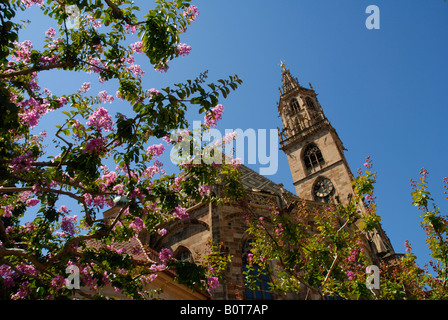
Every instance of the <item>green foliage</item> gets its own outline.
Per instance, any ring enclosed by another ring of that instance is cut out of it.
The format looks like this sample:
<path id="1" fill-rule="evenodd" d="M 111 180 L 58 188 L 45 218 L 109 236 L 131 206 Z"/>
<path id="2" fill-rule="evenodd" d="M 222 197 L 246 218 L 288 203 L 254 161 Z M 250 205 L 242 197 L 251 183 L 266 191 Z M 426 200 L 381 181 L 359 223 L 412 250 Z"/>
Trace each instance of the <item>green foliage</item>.
<path id="1" fill-rule="evenodd" d="M 18 35 L 20 23 L 14 20 L 17 10 L 28 10 L 21 0 L 0 1 L 0 179 L 2 187 L 0 201 L 0 284 L 12 299 L 67 299 L 76 294 L 91 298 L 103 298 L 101 293 L 105 286 L 111 286 L 126 296 L 137 299 L 154 297 L 155 292 L 146 290 L 156 270 L 173 267 L 179 271 L 178 280 L 192 288 L 204 290 L 210 286 L 209 280 L 219 277 L 227 260 L 227 256 L 212 256 L 195 264 L 173 262 L 169 265 L 145 266 L 133 258 L 143 249 L 137 246 L 128 251 L 118 248 L 125 243 L 135 242 L 143 228 L 150 235 L 157 232 L 165 224 L 176 219 L 174 211 L 201 201 L 218 203 L 241 195 L 238 172 L 231 164 L 213 165 L 203 162 L 192 165 L 179 164 L 180 176 L 164 174 L 158 156 L 148 153 L 147 148 L 176 129 L 188 129 L 187 109 L 193 108 L 204 116 L 242 82 L 237 75 L 212 83 L 206 83 L 207 71 L 197 77 L 159 90 L 143 88 L 141 69 L 133 63 L 133 55 L 139 53 L 138 45 L 156 71 L 167 67 L 168 62 L 180 56 L 177 46 L 193 19 L 184 13 L 191 1 L 155 1 L 154 7 L 139 21 L 136 14 L 140 9 L 133 1 L 68 0 L 62 5 L 57 1 L 48 0 L 40 7 L 44 18 L 52 22 L 56 29 L 42 36 L 43 46 L 32 46 L 27 42 L 20 42 Z M 113 81 L 117 86 L 118 95 L 128 107 L 115 115 L 109 114 L 102 104 L 115 98 L 104 91 L 99 96 L 89 96 L 89 86 L 86 82 L 80 90 L 57 96 L 38 87 L 39 73 L 46 70 L 63 71 L 65 76 L 70 73 L 96 73 L 102 82 Z M 65 288 L 66 265 L 79 266 L 83 289 L 71 291 Z M 123 196 L 127 199 L 114 219 L 102 220 L 101 215 L 116 198 Z M 69 16 L 65 5 L 75 5 L 81 14 L 77 26 L 70 29 L 66 20 Z M 63 119 L 52 128 L 39 128 L 39 120 L 47 114 L 56 114 Z M 201 194 L 200 188 L 220 184 L 226 187 L 224 199 L 211 192 Z M 48 129 L 50 137 L 33 134 L 38 129 Z M 118 168 L 113 172 L 106 166 L 114 162 Z M 25 213 L 33 217 L 23 226 Z M 53 148 L 46 148 L 50 140 Z"/>
<path id="2" fill-rule="evenodd" d="M 412 181 L 413 190 L 412 194 L 413 204 L 422 209 L 422 225 L 427 234 L 427 244 L 435 260 L 430 262 L 433 272 L 418 267 L 416 263 L 417 257 L 412 253 L 410 244 L 406 241 L 406 254 L 388 262 L 383 260 L 380 266 L 380 290 L 372 291 L 366 287 L 367 274 L 364 269 L 373 263 L 368 253 L 369 247 L 367 240 L 371 231 L 378 227 L 380 218 L 376 213 L 376 205 L 373 193 L 376 174 L 371 171 L 371 160 L 367 158 L 365 173 L 359 170 L 359 175 L 354 181 L 355 200 L 345 206 L 328 204 L 316 209 L 308 208 L 305 201 L 278 208 L 273 205 L 265 215 L 258 214 L 248 205 L 244 205 L 248 229 L 252 241 L 250 257 L 245 274 L 247 287 L 253 290 L 257 288 L 260 275 L 264 274 L 270 277 L 269 285 L 272 291 L 280 295 L 290 292 L 306 292 L 306 297 L 314 299 L 318 298 L 335 297 L 346 299 L 388 299 L 392 300 L 415 299 L 447 299 L 447 243 L 448 218 L 440 214 L 440 210 L 434 205 L 432 210 L 427 209 L 431 198 L 426 179 L 427 173 L 424 169 L 419 183 Z M 445 179 L 446 187 L 448 191 L 448 179 Z M 361 204 L 363 209 L 359 213 Z"/>

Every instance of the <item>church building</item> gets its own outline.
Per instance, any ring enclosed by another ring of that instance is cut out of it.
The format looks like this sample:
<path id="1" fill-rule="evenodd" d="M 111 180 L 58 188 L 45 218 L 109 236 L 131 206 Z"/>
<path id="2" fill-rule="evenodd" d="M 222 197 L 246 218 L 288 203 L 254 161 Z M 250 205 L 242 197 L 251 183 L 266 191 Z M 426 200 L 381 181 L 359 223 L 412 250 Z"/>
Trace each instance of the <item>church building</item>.
<path id="1" fill-rule="evenodd" d="M 296 192 L 296 196 L 284 189 L 283 185 L 275 183 L 245 166 L 240 166 L 242 183 L 246 191 L 247 198 L 252 208 L 258 208 L 260 214 L 266 211 L 272 202 L 276 203 L 280 197 L 299 200 L 306 200 L 309 208 L 317 208 L 330 201 L 345 204 L 349 203 L 353 197 L 353 190 L 351 182 L 354 178 L 344 155 L 344 147 L 337 133 L 325 115 L 313 87 L 307 88 L 300 85 L 298 81 L 282 63 L 282 86 L 279 91 L 278 113 L 282 120 L 283 126 L 279 133 L 281 151 L 286 153 Z M 176 259 L 194 261 L 206 246 L 209 239 L 222 244 L 226 253 L 231 255 L 232 259 L 220 287 L 210 293 L 212 299 L 303 299 L 306 293 L 279 297 L 269 290 L 266 279 L 261 279 L 259 291 L 246 290 L 243 273 L 250 240 L 246 232 L 242 209 L 235 204 L 226 204 L 218 206 L 211 204 L 200 203 L 188 209 L 190 219 L 172 222 L 166 228 L 168 233 L 164 236 L 152 235 L 147 243 L 152 249 L 171 248 Z M 371 235 L 370 252 L 373 260 L 379 263 L 380 259 L 394 255 L 394 250 L 384 231 L 380 228 Z M 219 193 L 219 185 L 215 191 Z"/>
<path id="2" fill-rule="evenodd" d="M 287 157 L 296 193 L 295 195 L 284 189 L 282 184 L 277 184 L 243 165 L 240 166 L 241 179 L 250 207 L 261 215 L 265 214 L 272 203 L 279 203 L 280 199 L 288 202 L 305 200 L 309 210 L 323 209 L 330 200 L 344 205 L 349 203 L 354 196 L 351 181 L 355 180 L 344 154 L 344 147 L 336 131 L 326 117 L 312 86 L 308 88 L 300 85 L 298 81 L 282 63 L 282 85 L 279 89 L 278 113 L 282 120 L 283 128 L 279 130 L 279 139 L 280 147 Z M 221 205 L 199 203 L 187 209 L 190 218 L 183 220 L 177 220 L 164 226 L 167 231 L 166 235 L 142 235 L 139 240 L 140 244 L 146 248 L 146 252 L 158 252 L 164 247 L 172 250 L 176 259 L 193 262 L 202 256 L 210 238 L 215 243 L 221 243 L 224 251 L 232 258 L 219 287 L 204 295 L 190 293 L 187 288 L 175 284 L 173 275 L 167 275 L 165 286 L 172 294 L 164 296 L 169 299 L 213 299 L 222 300 L 245 299 L 305 299 L 307 291 L 279 296 L 270 290 L 267 284 L 270 279 L 260 279 L 260 289 L 253 291 L 246 288 L 243 272 L 247 264 L 247 254 L 250 248 L 250 239 L 247 233 L 242 209 L 235 203 L 228 203 Z M 368 252 L 374 263 L 379 265 L 380 260 L 396 256 L 386 233 L 380 227 L 367 236 L 369 244 Z M 214 186 L 214 192 L 219 195 L 221 186 Z M 176 290 L 182 294 L 177 297 Z"/>

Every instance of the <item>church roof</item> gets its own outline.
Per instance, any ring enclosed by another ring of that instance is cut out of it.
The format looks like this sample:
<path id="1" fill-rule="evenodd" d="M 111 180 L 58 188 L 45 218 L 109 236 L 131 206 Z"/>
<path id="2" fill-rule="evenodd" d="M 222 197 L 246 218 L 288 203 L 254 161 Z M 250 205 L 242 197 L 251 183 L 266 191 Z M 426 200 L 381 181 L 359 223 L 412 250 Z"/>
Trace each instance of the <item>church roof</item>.
<path id="1" fill-rule="evenodd" d="M 277 184 L 265 177 L 244 165 L 240 165 L 239 170 L 241 174 L 241 182 L 244 188 L 251 190 L 258 190 L 266 192 L 280 195 L 282 192 L 287 194 L 291 196 L 296 196 L 284 188 L 282 184 Z"/>

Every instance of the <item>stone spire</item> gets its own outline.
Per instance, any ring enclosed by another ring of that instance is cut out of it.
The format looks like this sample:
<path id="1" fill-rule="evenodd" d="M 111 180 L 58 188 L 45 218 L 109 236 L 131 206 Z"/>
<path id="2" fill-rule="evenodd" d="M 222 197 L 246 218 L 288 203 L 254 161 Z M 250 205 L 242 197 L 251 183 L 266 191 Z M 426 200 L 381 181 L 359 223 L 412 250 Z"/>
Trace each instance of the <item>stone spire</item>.
<path id="1" fill-rule="evenodd" d="M 299 83 L 297 78 L 293 77 L 290 73 L 289 69 L 286 69 L 285 65 L 283 61 L 280 61 L 280 65 L 282 69 L 282 87 L 280 91 L 281 94 L 286 94 L 300 87 Z"/>

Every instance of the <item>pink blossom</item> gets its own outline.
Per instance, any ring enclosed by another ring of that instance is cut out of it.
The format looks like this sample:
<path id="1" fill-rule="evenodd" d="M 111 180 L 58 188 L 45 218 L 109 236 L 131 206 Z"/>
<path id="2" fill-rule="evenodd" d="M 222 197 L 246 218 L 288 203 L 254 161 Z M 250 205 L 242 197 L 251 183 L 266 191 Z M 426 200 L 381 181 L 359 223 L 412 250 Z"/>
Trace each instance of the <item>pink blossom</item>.
<path id="1" fill-rule="evenodd" d="M 149 277 L 149 279 L 151 282 L 155 280 L 157 278 L 157 274 L 151 274 Z"/>
<path id="2" fill-rule="evenodd" d="M 160 236 L 165 236 L 167 234 L 167 230 L 163 228 L 162 229 L 158 229 L 157 232 Z"/>
<path id="3" fill-rule="evenodd" d="M 145 227 L 145 225 L 142 219 L 138 217 L 136 217 L 132 223 L 128 226 L 131 228 L 137 232 L 138 232 L 142 231 Z"/>
<path id="4" fill-rule="evenodd" d="M 12 216 L 13 205 L 6 205 L 4 206 L 0 206 L 0 208 L 3 212 L 3 216 L 7 218 Z"/>
<path id="5" fill-rule="evenodd" d="M 45 33 L 48 37 L 53 38 L 55 37 L 56 31 L 55 29 L 51 27 L 51 28 L 48 29 Z"/>
<path id="6" fill-rule="evenodd" d="M 173 257 L 173 253 L 170 249 L 164 248 L 160 251 L 159 256 L 159 258 L 163 264 L 165 264 Z"/>
<path id="7" fill-rule="evenodd" d="M 164 148 L 163 144 L 156 144 L 147 148 L 146 153 L 148 156 L 153 157 L 158 157 L 163 154 L 164 150 L 165 152 L 165 146 Z"/>
<path id="8" fill-rule="evenodd" d="M 185 44 L 178 44 L 177 46 L 177 50 L 178 54 L 184 57 L 190 54 L 191 48 L 191 46 L 189 46 L 184 43 Z"/>
<path id="9" fill-rule="evenodd" d="M 355 273 L 349 270 L 350 271 L 346 271 L 345 273 L 348 277 L 348 281 L 349 279 L 350 281 L 354 279 L 355 277 Z"/>
<path id="10" fill-rule="evenodd" d="M 56 55 L 54 54 L 50 56 L 43 56 L 39 57 L 39 59 L 44 66 L 46 66 L 57 63 L 59 61 L 59 57 Z"/>
<path id="11" fill-rule="evenodd" d="M 25 232 L 30 233 L 34 231 L 37 227 L 36 225 L 30 222 L 27 222 L 25 225 Z"/>
<path id="12" fill-rule="evenodd" d="M 75 216 L 66 216 L 62 217 L 61 229 L 67 234 L 71 236 L 73 236 L 75 233 L 75 226 L 77 219 L 77 215 L 73 215 Z"/>
<path id="13" fill-rule="evenodd" d="M 100 73 L 105 66 L 103 64 L 100 60 L 100 59 L 92 57 L 88 57 L 86 62 L 88 63 L 89 71 L 87 72 L 92 73 L 92 72 L 96 73 Z"/>
<path id="14" fill-rule="evenodd" d="M 40 200 L 36 198 L 31 198 L 33 199 L 29 199 L 26 201 L 26 205 L 29 207 L 33 207 L 39 203 L 40 201 Z"/>
<path id="15" fill-rule="evenodd" d="M 145 72 L 142 69 L 140 65 L 134 64 L 130 66 L 127 69 L 133 74 L 137 77 L 139 78 L 143 76 L 144 76 Z"/>
<path id="16" fill-rule="evenodd" d="M 81 87 L 78 91 L 78 93 L 85 93 L 90 90 L 91 86 L 91 83 L 89 82 L 84 82 Z"/>
<path id="17" fill-rule="evenodd" d="M 108 114 L 108 110 L 102 107 L 100 107 L 94 111 L 89 117 L 89 122 L 88 120 L 87 125 L 93 127 L 98 130 L 101 131 L 103 128 L 106 132 L 114 130 L 113 129 L 114 122 L 112 121 L 112 117 Z"/>
<path id="18" fill-rule="evenodd" d="M 43 103 L 41 103 L 32 97 L 24 101 L 17 103 L 18 108 L 19 106 L 23 110 L 18 114 L 22 124 L 27 126 L 31 128 L 35 127 L 38 123 L 41 117 L 46 114 L 49 110 L 50 104 L 47 99 L 43 99 Z"/>
<path id="19" fill-rule="evenodd" d="M 232 166 L 235 167 L 239 167 L 241 165 L 242 161 L 240 158 L 234 158 L 236 159 L 232 159 Z"/>
<path id="20" fill-rule="evenodd" d="M 209 288 L 209 290 L 213 290 L 220 286 L 219 279 L 216 277 L 211 277 L 207 279 L 207 284 Z"/>
<path id="21" fill-rule="evenodd" d="M 103 151 L 104 147 L 105 141 L 103 137 L 99 137 L 91 140 L 88 142 L 85 148 L 82 152 L 85 154 L 86 153 L 99 154 Z"/>
<path id="22" fill-rule="evenodd" d="M 103 103 L 108 102 L 112 103 L 114 101 L 114 97 L 113 96 L 108 94 L 106 90 L 102 90 L 104 91 L 99 92 L 99 94 L 98 94 L 101 99 L 101 100 Z"/>
<path id="23" fill-rule="evenodd" d="M 202 186 L 198 189 L 199 193 L 201 196 L 208 195 L 210 193 L 211 187 L 208 185 L 204 185 Z"/>
<path id="24" fill-rule="evenodd" d="M 43 4 L 43 0 L 21 0 L 22 3 L 28 8 L 32 6 L 34 4 L 39 5 L 37 6 L 42 6 Z"/>
<path id="25" fill-rule="evenodd" d="M 143 49 L 143 42 L 141 41 L 137 41 L 139 42 L 134 42 L 136 43 L 131 44 L 132 51 L 136 53 L 143 53 L 142 47 Z"/>
<path id="26" fill-rule="evenodd" d="M 155 66 L 154 70 L 161 73 L 166 73 L 168 71 L 169 67 L 167 63 L 168 63 L 168 61 L 164 63 L 162 62 L 161 62 Z"/>
<path id="27" fill-rule="evenodd" d="M 16 173 L 24 172 L 28 172 L 29 170 L 33 168 L 32 164 L 35 160 L 32 156 L 32 151 L 28 150 L 23 155 L 13 158 L 9 167 Z"/>
<path id="28" fill-rule="evenodd" d="M 102 22 L 97 20 L 92 17 L 94 16 L 88 15 L 87 18 L 88 22 L 92 25 L 93 28 L 97 29 L 97 28 L 101 27 L 102 23 Z"/>
<path id="29" fill-rule="evenodd" d="M 133 25 L 126 24 L 125 29 L 126 32 L 128 33 L 135 34 L 137 26 Z"/>
<path id="30" fill-rule="evenodd" d="M 189 214 L 186 212 L 186 208 L 184 208 L 179 205 L 179 206 L 176 207 L 173 213 L 173 216 L 181 220 L 185 220 L 185 219 L 189 218 Z"/>
<path id="31" fill-rule="evenodd" d="M 51 286 L 57 290 L 58 291 L 64 288 L 65 284 L 66 284 L 64 276 L 58 275 L 57 276 L 53 278 L 51 282 Z"/>
<path id="32" fill-rule="evenodd" d="M 64 205 L 62 205 L 59 210 L 60 212 L 64 213 L 68 213 L 68 208 Z"/>
<path id="33" fill-rule="evenodd" d="M 117 193 L 119 195 L 124 195 L 125 193 L 124 189 L 124 185 L 120 183 L 116 185 L 112 188 L 113 192 Z"/>
<path id="34" fill-rule="evenodd" d="M 223 106 L 220 104 L 218 104 L 218 105 L 211 109 L 210 112 L 205 115 L 204 120 L 204 124 L 208 127 L 215 127 L 218 120 L 220 120 L 224 111 L 224 106 Z"/>
<path id="35" fill-rule="evenodd" d="M 4 286 L 7 288 L 12 287 L 15 285 L 14 279 L 14 273 L 10 266 L 5 264 L 4 265 L 0 265 L 0 277 L 2 278 Z"/>
<path id="36" fill-rule="evenodd" d="M 237 136 L 237 132 L 230 132 L 232 133 L 228 133 L 222 138 L 224 139 L 222 139 L 224 143 L 229 144 L 234 140 L 235 140 Z"/>
<path id="37" fill-rule="evenodd" d="M 12 58 L 17 61 L 19 62 L 28 63 L 30 60 L 31 54 L 31 50 L 33 46 L 30 40 L 26 40 L 20 43 L 16 42 L 14 42 L 14 44 L 15 50 L 13 51 Z"/>
<path id="38" fill-rule="evenodd" d="M 183 12 L 183 16 L 192 21 L 195 21 L 199 14 L 198 8 L 194 5 L 191 5 Z"/>

